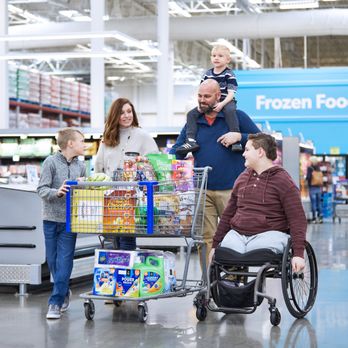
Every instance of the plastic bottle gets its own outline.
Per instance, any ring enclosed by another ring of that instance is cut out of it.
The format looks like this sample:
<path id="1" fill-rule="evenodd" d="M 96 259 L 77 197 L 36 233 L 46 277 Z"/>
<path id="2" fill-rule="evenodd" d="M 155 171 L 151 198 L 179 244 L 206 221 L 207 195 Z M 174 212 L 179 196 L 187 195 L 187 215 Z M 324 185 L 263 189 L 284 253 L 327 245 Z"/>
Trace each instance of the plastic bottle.
<path id="1" fill-rule="evenodd" d="M 163 256 L 151 256 L 146 257 L 144 261 L 142 262 L 141 258 L 137 258 L 134 265 L 134 269 L 140 269 L 140 297 L 145 297 L 154 296 L 160 294 L 164 292 L 165 285 L 164 266 L 164 260 Z"/>
<path id="2" fill-rule="evenodd" d="M 173 291 L 176 285 L 176 281 L 175 260 L 175 255 L 171 252 L 168 251 L 164 252 L 164 266 L 165 286 L 165 292 L 169 292 Z"/>

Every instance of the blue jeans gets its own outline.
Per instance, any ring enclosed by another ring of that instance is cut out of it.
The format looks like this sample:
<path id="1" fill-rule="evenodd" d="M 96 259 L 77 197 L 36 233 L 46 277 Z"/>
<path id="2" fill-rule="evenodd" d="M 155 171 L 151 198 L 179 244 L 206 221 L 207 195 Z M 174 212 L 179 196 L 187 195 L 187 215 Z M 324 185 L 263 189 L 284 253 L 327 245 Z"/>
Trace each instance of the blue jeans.
<path id="1" fill-rule="evenodd" d="M 309 187 L 309 192 L 311 205 L 312 215 L 313 219 L 316 219 L 316 212 L 318 213 L 317 217 L 322 217 L 321 198 L 321 187 L 317 186 L 313 186 Z"/>
<path id="2" fill-rule="evenodd" d="M 62 223 L 44 220 L 43 223 L 43 228 L 45 237 L 46 257 L 47 262 L 54 281 L 53 289 L 48 302 L 50 304 L 62 306 L 65 297 L 69 291 L 69 282 L 73 266 L 73 262 L 76 240 L 76 234 L 66 232 L 66 224 Z"/>
<path id="3" fill-rule="evenodd" d="M 136 248 L 136 238 L 134 237 L 118 237 L 118 241 L 119 249 L 122 250 L 135 250 Z"/>

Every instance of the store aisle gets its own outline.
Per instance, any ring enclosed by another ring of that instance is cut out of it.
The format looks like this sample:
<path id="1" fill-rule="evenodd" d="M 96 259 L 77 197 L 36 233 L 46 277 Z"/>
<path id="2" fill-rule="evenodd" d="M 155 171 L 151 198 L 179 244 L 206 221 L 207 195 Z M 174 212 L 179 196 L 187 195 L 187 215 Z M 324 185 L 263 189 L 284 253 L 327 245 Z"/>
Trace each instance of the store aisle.
<path id="1" fill-rule="evenodd" d="M 279 308 L 282 314 L 282 320 L 279 327 L 272 327 L 269 321 L 268 305 L 265 301 L 253 315 L 227 315 L 209 312 L 205 322 L 198 322 L 195 315 L 195 309 L 192 304 L 192 296 L 178 298 L 149 301 L 149 317 L 146 324 L 139 323 L 137 319 L 137 307 L 135 303 L 123 303 L 118 309 L 112 305 L 106 305 L 101 301 L 95 301 L 96 313 L 93 321 L 87 321 L 84 316 L 83 301 L 77 296 L 81 292 L 89 290 L 90 284 L 73 288 L 73 299 L 69 310 L 59 321 L 49 321 L 45 319 L 48 293 L 35 294 L 23 299 L 16 297 L 12 294 L 0 294 L 0 326 L 1 348 L 16 347 L 34 348 L 39 347 L 65 348 L 96 347 L 203 347 L 328 347 L 347 347 L 348 303 L 347 299 L 348 287 L 348 222 L 337 224 L 327 222 L 322 225 L 310 225 L 308 236 L 316 252 L 319 268 L 319 286 L 316 304 L 314 308 L 305 319 L 295 320 L 287 311 L 282 299 L 279 281 L 268 281 L 267 286 L 271 293 L 277 295 Z M 193 255 L 192 276 L 199 272 L 198 256 Z"/>

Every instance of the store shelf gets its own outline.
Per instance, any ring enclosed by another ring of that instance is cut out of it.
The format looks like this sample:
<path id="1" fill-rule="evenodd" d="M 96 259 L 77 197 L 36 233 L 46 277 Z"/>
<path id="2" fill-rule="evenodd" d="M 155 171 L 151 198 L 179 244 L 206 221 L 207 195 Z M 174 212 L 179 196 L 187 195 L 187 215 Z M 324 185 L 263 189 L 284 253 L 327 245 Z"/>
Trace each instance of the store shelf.
<path id="1" fill-rule="evenodd" d="M 76 120 L 78 126 L 83 126 L 84 122 L 90 123 L 90 114 L 76 110 L 71 110 L 63 108 L 58 108 L 54 106 L 47 105 L 43 105 L 38 103 L 33 103 L 28 101 L 9 99 L 9 109 L 16 109 L 16 121 L 17 127 L 19 124 L 19 113 L 24 112 L 37 113 L 39 119 L 55 119 L 59 122 L 56 126 L 60 127 L 64 126 L 63 121 L 65 121 L 69 118 Z M 43 128 L 41 126 L 37 128 Z M 51 128 L 50 126 L 45 128 Z"/>

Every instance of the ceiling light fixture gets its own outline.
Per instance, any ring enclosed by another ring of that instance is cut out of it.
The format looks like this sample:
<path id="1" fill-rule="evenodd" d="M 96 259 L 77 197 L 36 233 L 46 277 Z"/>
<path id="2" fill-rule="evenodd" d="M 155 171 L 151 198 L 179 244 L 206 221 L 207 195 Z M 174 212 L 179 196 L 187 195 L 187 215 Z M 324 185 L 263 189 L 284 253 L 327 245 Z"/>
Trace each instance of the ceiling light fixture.
<path id="1" fill-rule="evenodd" d="M 171 14 L 175 14 L 180 15 L 184 17 L 191 17 L 191 16 L 190 12 L 178 5 L 176 1 L 170 1 L 168 2 L 169 12 Z"/>
<path id="2" fill-rule="evenodd" d="M 4 55 L 0 55 L 0 60 L 37 60 L 41 59 L 45 60 L 49 59 L 60 60 L 68 59 L 89 58 L 98 58 L 117 57 L 121 57 L 125 59 L 130 57 L 134 57 L 148 55 L 159 55 L 158 50 L 154 51 L 149 50 L 147 51 L 99 51 L 93 52 L 89 51 L 77 52 L 35 52 L 13 53 L 9 52 L 8 54 Z"/>
<path id="3" fill-rule="evenodd" d="M 319 3 L 318 0 L 282 0 L 279 5 L 279 9 L 285 10 L 294 9 L 300 9 L 317 8 L 319 7 Z"/>

